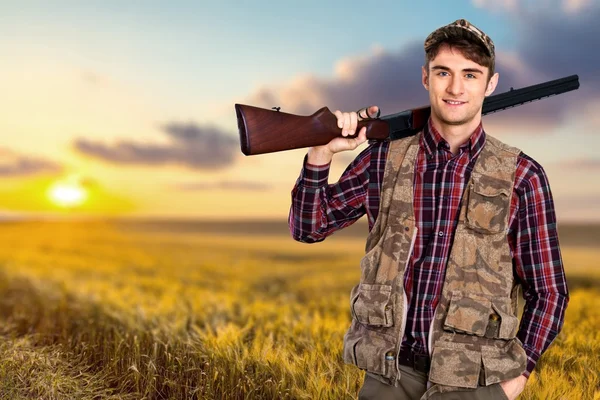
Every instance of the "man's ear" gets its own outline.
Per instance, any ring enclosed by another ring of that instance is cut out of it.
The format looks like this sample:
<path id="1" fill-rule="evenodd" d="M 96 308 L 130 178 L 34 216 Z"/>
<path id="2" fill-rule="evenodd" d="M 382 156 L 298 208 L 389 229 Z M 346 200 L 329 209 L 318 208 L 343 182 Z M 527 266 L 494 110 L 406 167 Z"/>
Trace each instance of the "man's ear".
<path id="1" fill-rule="evenodd" d="M 429 91 L 429 87 L 428 72 L 423 65 L 422 67 L 422 83 L 425 89 Z"/>
<path id="2" fill-rule="evenodd" d="M 489 81 L 486 89 L 485 96 L 488 96 L 492 94 L 497 86 L 499 78 L 499 73 L 496 72 L 490 79 Z"/>

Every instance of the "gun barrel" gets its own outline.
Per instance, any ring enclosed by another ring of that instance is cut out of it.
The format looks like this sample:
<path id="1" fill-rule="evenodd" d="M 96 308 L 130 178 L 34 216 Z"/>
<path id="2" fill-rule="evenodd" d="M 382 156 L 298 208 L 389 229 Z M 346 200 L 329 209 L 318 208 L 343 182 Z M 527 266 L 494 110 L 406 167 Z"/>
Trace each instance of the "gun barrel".
<path id="1" fill-rule="evenodd" d="M 555 95 L 578 89 L 580 85 L 577 74 L 566 77 L 534 85 L 518 89 L 512 89 L 506 92 L 496 95 L 488 97 L 484 100 L 482 111 L 484 115 L 493 113 L 502 110 L 510 108 Z"/>

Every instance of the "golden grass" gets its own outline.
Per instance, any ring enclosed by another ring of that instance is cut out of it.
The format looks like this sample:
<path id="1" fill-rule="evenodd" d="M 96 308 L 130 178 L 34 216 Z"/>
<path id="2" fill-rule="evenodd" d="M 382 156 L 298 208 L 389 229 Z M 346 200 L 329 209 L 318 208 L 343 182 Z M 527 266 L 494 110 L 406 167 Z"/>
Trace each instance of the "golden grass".
<path id="1" fill-rule="evenodd" d="M 0 232 L 0 333 L 4 339 L 0 348 L 0 398 L 87 399 L 270 399 L 274 398 L 317 399 L 356 398 L 364 373 L 341 362 L 342 337 L 349 323 L 348 293 L 359 277 L 358 263 L 364 248 L 364 240 L 333 237 L 318 245 L 301 245 L 284 236 L 236 237 L 186 234 L 170 234 L 118 230 L 108 223 L 22 223 L 2 226 Z M 564 331 L 540 361 L 522 399 L 600 399 L 600 301 L 596 263 L 600 250 L 563 249 L 568 276 L 575 278 Z"/>

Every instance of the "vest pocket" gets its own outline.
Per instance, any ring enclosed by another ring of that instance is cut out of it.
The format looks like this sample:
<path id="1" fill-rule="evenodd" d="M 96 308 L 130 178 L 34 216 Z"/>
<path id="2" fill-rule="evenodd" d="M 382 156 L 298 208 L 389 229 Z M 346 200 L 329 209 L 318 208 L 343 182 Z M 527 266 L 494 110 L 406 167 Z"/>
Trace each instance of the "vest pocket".
<path id="1" fill-rule="evenodd" d="M 361 324 L 382 327 L 389 327 L 393 326 L 393 305 L 391 299 L 391 293 L 392 289 L 391 285 L 369 284 L 360 284 L 356 294 L 352 300 L 351 308 L 353 315 Z"/>
<path id="2" fill-rule="evenodd" d="M 519 341 L 516 339 L 508 342 L 506 346 L 502 348 L 491 346 L 482 346 L 481 350 L 485 381 L 485 385 L 487 386 L 514 378 L 520 375 L 525 371 L 527 364 L 527 356 Z"/>
<path id="3" fill-rule="evenodd" d="M 378 332 L 369 330 L 353 324 L 353 328 L 351 328 L 344 338 L 344 362 L 355 365 L 359 368 L 389 378 L 393 375 L 395 366 L 396 352 L 393 338 Z"/>
<path id="4" fill-rule="evenodd" d="M 477 231 L 484 233 L 499 233 L 506 231 L 507 218 L 510 206 L 508 189 L 502 188 L 497 188 L 481 184 L 479 181 L 471 184 L 465 222 L 466 226 Z"/>
<path id="5" fill-rule="evenodd" d="M 438 341 L 434 344 L 434 348 L 431 359 L 431 367 L 429 375 L 429 379 L 431 382 L 445 385 L 472 388 L 476 388 L 478 385 L 482 360 L 481 351 L 468 349 L 467 344 Z"/>
<path id="6" fill-rule="evenodd" d="M 485 336 L 491 311 L 491 300 L 483 296 L 472 293 L 468 293 L 453 291 L 447 314 L 444 328 L 448 330 L 476 335 L 481 337 Z"/>
<path id="7" fill-rule="evenodd" d="M 481 294 L 464 292 L 457 291 L 453 291 L 448 310 L 444 324 L 444 329 L 450 331 L 469 334 L 492 339 L 511 339 L 515 337 L 519 322 L 518 318 L 511 313 L 511 303 L 510 298 L 486 296 Z"/>

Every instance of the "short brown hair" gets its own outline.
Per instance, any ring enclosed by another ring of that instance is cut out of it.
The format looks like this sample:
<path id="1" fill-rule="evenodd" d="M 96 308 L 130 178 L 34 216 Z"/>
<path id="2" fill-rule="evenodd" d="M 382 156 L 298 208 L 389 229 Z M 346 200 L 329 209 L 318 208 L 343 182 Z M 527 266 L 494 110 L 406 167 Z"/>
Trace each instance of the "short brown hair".
<path id="1" fill-rule="evenodd" d="M 427 50 L 425 56 L 425 65 L 427 70 L 429 70 L 429 64 L 437 55 L 440 49 L 443 45 L 447 45 L 451 49 L 459 50 L 465 58 L 489 69 L 489 73 L 487 78 L 488 82 L 494 74 L 495 66 L 495 61 L 494 57 L 490 56 L 484 47 L 480 44 L 462 37 L 450 37 L 436 43 Z"/>

